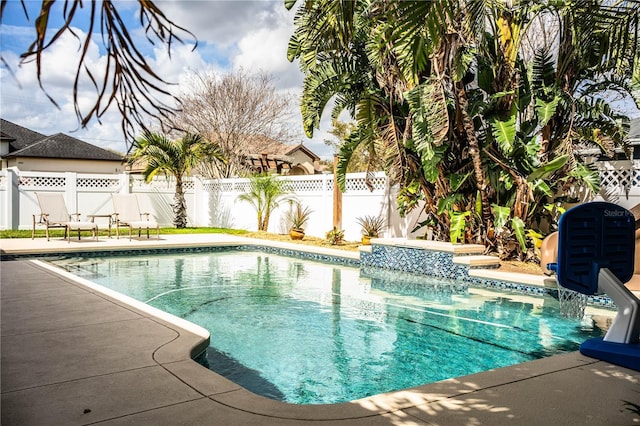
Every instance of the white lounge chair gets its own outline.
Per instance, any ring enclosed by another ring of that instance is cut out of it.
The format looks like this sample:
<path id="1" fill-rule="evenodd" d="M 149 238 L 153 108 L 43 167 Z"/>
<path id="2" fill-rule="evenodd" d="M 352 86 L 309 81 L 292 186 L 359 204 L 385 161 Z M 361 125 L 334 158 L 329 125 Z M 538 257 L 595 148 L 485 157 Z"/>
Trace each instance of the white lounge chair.
<path id="1" fill-rule="evenodd" d="M 95 239 L 98 240 L 98 229 L 97 224 L 91 221 L 80 221 L 80 213 L 69 214 L 67 207 L 62 194 L 58 193 L 36 193 L 40 211 L 39 215 L 32 215 L 33 219 L 32 240 L 35 236 L 35 229 L 37 225 L 44 225 L 47 239 L 50 241 L 49 228 L 64 228 L 67 241 L 70 242 L 70 237 L 71 231 L 78 231 L 78 239 L 81 240 L 80 232 L 83 230 L 91 230 Z M 36 216 L 40 218 L 36 221 Z"/>
<path id="2" fill-rule="evenodd" d="M 141 213 L 139 207 L 137 198 L 135 194 L 112 194 L 112 198 L 114 209 L 114 222 L 116 230 L 116 235 L 119 239 L 119 227 L 129 227 L 129 239 L 131 239 L 133 229 L 138 229 L 138 237 L 140 237 L 142 229 L 146 229 L 147 237 L 149 239 L 149 229 L 156 229 L 157 233 L 157 237 L 159 240 L 159 226 L 157 222 L 150 219 L 150 213 Z"/>

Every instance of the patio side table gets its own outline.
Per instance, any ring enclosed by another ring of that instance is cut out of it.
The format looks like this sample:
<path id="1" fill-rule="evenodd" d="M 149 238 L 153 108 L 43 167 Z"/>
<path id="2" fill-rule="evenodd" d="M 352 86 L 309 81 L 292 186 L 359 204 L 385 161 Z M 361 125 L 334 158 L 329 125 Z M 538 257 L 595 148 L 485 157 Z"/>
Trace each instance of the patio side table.
<path id="1" fill-rule="evenodd" d="M 111 230 L 113 218 L 113 214 L 90 214 L 85 216 L 91 220 L 89 221 L 94 222 L 96 217 L 97 218 L 105 218 L 107 219 L 108 229 L 108 237 L 111 238 Z"/>

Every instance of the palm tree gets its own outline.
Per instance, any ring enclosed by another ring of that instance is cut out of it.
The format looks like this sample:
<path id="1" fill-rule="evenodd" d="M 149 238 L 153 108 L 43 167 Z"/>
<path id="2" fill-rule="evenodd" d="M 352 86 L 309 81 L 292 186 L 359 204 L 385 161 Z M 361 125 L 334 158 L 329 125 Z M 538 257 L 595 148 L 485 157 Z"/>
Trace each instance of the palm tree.
<path id="1" fill-rule="evenodd" d="M 512 226 L 520 246 L 524 248 L 523 228 L 540 225 L 546 202 L 562 200 L 568 187 L 581 180 L 596 188 L 593 176 L 573 153 L 578 145 L 613 146 L 621 141 L 626 118 L 608 106 L 607 91 L 628 94 L 633 67 L 639 63 L 637 23 L 640 1 L 622 1 L 609 4 L 594 0 L 571 2 L 448 0 L 417 2 L 319 0 L 303 4 L 296 15 L 296 29 L 289 45 L 289 58 L 298 58 L 306 75 L 301 108 L 306 130 L 313 132 L 329 99 L 336 97 L 334 117 L 345 108 L 358 120 L 358 127 L 340 148 L 341 173 L 357 145 L 383 139 L 387 174 L 401 184 L 400 200 L 408 209 L 423 198 L 430 222 L 438 227 L 441 237 L 448 235 L 449 224 L 461 210 L 473 213 L 468 216 L 473 241 L 495 243 L 496 233 L 494 221 L 499 213 L 499 223 Z M 555 19 L 561 31 L 549 40 L 530 32 L 533 23 L 548 24 Z M 534 46 L 525 63 L 523 40 Z M 503 207 L 508 205 L 510 222 L 506 220 Z"/>
<path id="2" fill-rule="evenodd" d="M 133 152 L 128 161 L 130 165 L 141 160 L 147 163 L 143 172 L 147 182 L 150 182 L 157 173 L 162 173 L 166 176 L 172 176 L 175 180 L 175 193 L 173 205 L 174 217 L 173 223 L 177 228 L 185 228 L 187 223 L 186 201 L 184 196 L 183 183 L 183 177 L 195 167 L 203 156 L 203 140 L 200 135 L 186 134 L 182 139 L 171 140 L 164 135 L 150 132 L 146 132 L 133 143 Z"/>
<path id="3" fill-rule="evenodd" d="M 278 179 L 275 175 L 265 174 L 263 175 L 254 175 L 249 178 L 249 190 L 238 197 L 239 200 L 248 202 L 256 210 L 258 231 L 267 231 L 271 213 L 279 206 L 281 202 L 291 198 L 289 195 L 290 191 L 285 181 Z"/>

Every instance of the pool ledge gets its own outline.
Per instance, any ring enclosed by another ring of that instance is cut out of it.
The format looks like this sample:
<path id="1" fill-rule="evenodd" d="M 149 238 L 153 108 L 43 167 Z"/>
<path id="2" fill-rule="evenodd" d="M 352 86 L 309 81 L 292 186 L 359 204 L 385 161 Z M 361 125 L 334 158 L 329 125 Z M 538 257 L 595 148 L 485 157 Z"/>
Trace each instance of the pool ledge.
<path id="1" fill-rule="evenodd" d="M 130 297 L 77 276 L 50 264 L 39 260 L 32 260 L 33 263 L 43 269 L 48 270 L 63 277 L 68 280 L 73 281 L 89 289 L 93 292 L 103 295 L 122 303 L 143 313 L 147 316 L 158 319 L 165 323 L 174 325 L 190 333 L 196 337 L 197 343 L 188 353 L 190 359 L 195 358 L 204 352 L 210 343 L 210 335 L 209 331 L 191 322 L 146 304 Z M 183 342 L 172 342 L 181 346 Z M 163 348 L 166 351 L 168 347 Z"/>
<path id="2" fill-rule="evenodd" d="M 477 244 L 453 244 L 449 242 L 436 241 L 432 240 L 425 240 L 401 238 L 376 238 L 371 240 L 372 245 L 384 245 L 398 247 L 411 248 L 443 252 L 457 254 L 480 254 L 484 252 L 485 246 Z"/>
<path id="3" fill-rule="evenodd" d="M 640 422 L 640 413 L 629 408 L 628 401 L 635 401 L 640 390 L 640 373 L 586 357 L 575 352 L 344 403 L 329 405 L 295 405 L 274 401 L 252 394 L 189 359 L 204 339 L 200 330 L 121 297 L 100 291 L 89 283 L 33 261 L 8 261 L 2 265 L 2 403 L 1 424 L 83 424 L 105 422 L 112 424 L 216 424 L 234 425 L 257 424 L 316 424 L 319 420 L 335 425 L 466 424 L 472 418 L 475 424 L 635 424 Z"/>
<path id="4" fill-rule="evenodd" d="M 471 268 L 469 271 L 469 275 L 473 277 L 501 281 L 518 283 L 528 285 L 555 289 L 557 286 L 557 281 L 554 276 L 538 275 L 525 273 L 509 272 L 501 271 L 498 269 L 493 269 Z"/>
<path id="5" fill-rule="evenodd" d="M 106 421 L 115 424 L 210 424 L 214 418 L 217 424 L 237 425 L 252 424 L 310 424 L 325 421 L 338 425 L 463 424 L 474 418 L 475 424 L 635 424 L 640 422 L 640 413 L 628 404 L 640 393 L 640 373 L 583 356 L 575 352 L 345 403 L 329 405 L 293 405 L 267 399 L 251 393 L 189 359 L 208 341 L 208 333 L 199 327 L 117 294 L 106 292 L 99 286 L 36 261 L 5 261 L 1 267 L 2 393 L 1 424 L 45 424 L 54 420 L 60 424 L 86 424 Z"/>

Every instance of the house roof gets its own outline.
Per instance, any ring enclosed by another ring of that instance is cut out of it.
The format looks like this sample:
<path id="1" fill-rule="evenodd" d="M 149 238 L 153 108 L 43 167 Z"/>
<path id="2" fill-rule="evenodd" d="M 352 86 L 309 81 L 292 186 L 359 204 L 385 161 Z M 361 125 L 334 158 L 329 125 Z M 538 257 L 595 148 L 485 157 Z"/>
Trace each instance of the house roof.
<path id="1" fill-rule="evenodd" d="M 2 140 L 8 140 L 10 145 L 9 153 L 4 156 L 5 158 L 20 157 L 54 158 L 63 159 L 100 160 L 111 161 L 122 161 L 123 157 L 115 153 L 85 142 L 76 138 L 60 133 L 50 136 L 46 136 L 2 119 L 1 124 Z"/>
<path id="2" fill-rule="evenodd" d="M 302 151 L 310 157 L 312 158 L 312 161 L 317 161 L 321 158 L 314 153 L 308 148 L 301 143 L 299 144 L 294 146 L 286 145 L 289 149 L 286 151 L 285 155 L 289 155 L 290 156 L 294 154 L 298 150 Z"/>
<path id="3" fill-rule="evenodd" d="M 9 152 L 20 150 L 46 137 L 45 135 L 44 135 L 3 119 L 0 119 L 0 131 L 2 135 L 1 138 L 2 141 L 9 141 Z"/>
<path id="4" fill-rule="evenodd" d="M 246 152 L 251 155 L 256 156 L 267 154 L 276 157 L 284 157 L 291 156 L 300 149 L 315 161 L 321 159 L 308 148 L 301 143 L 296 145 L 282 143 L 265 136 L 257 135 L 245 137 L 243 141 L 246 147 Z"/>
<path id="5" fill-rule="evenodd" d="M 291 169 L 294 165 L 294 160 L 292 156 L 299 151 L 303 152 L 314 162 L 320 159 L 317 155 L 301 143 L 296 145 L 285 144 L 264 136 L 258 135 L 243 138 L 244 150 L 244 164 L 248 166 L 251 170 L 258 172 L 262 172 L 270 170 L 277 170 L 279 174 L 283 169 Z M 311 165 L 312 170 L 314 165 Z M 302 169 L 307 171 L 307 168 Z"/>

